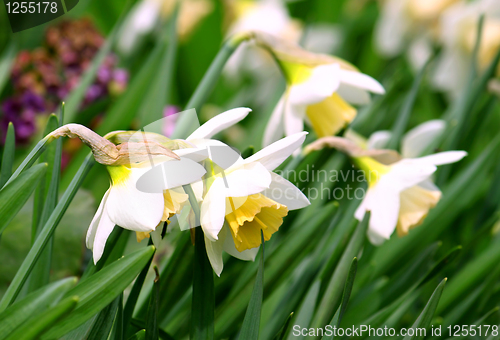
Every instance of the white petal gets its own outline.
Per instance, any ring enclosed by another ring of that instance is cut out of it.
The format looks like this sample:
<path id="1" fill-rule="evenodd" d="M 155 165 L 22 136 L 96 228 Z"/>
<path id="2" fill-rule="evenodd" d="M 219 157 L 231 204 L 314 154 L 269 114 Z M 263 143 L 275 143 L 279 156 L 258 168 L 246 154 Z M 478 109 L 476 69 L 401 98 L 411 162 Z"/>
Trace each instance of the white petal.
<path id="1" fill-rule="evenodd" d="M 403 138 L 401 151 L 403 158 L 413 158 L 421 156 L 433 143 L 438 138 L 442 135 L 446 127 L 446 124 L 444 120 L 431 120 L 419 125 L 408 132 Z"/>
<path id="2" fill-rule="evenodd" d="M 267 125 L 264 133 L 263 142 L 263 146 L 266 146 L 279 139 L 283 136 L 284 132 L 283 123 L 283 118 L 285 98 L 285 93 L 280 99 L 274 109 L 270 119 Z"/>
<path id="3" fill-rule="evenodd" d="M 320 102 L 330 96 L 336 91 L 340 84 L 339 79 L 340 65 L 336 63 L 323 65 L 315 67 L 307 80 L 301 83 L 292 85 L 289 89 L 289 99 L 292 105 L 307 105 Z"/>
<path id="4" fill-rule="evenodd" d="M 92 247 L 93 254 L 94 264 L 96 264 L 102 256 L 108 238 L 114 228 L 115 224 L 109 217 L 106 210 L 107 207 L 105 207 L 101 216 L 95 235 Z"/>
<path id="5" fill-rule="evenodd" d="M 135 231 L 153 231 L 161 220 L 164 208 L 164 202 L 163 193 L 146 193 L 141 191 L 136 188 L 136 183 L 138 179 L 147 169 L 142 169 L 132 168 L 131 174 L 127 180 L 122 183 L 112 186 L 109 193 L 105 208 L 111 220 L 116 224 L 123 228 Z"/>
<path id="6" fill-rule="evenodd" d="M 206 252 L 212 267 L 217 276 L 221 276 L 220 275 L 223 269 L 223 259 L 222 254 L 224 242 L 226 238 L 226 234 L 227 232 L 224 227 L 220 232 L 218 240 L 213 241 L 206 236 L 204 237 L 205 243 Z"/>
<path id="7" fill-rule="evenodd" d="M 311 204 L 308 199 L 304 194 L 304 193 L 293 184 L 284 178 L 275 173 L 271 173 L 272 181 L 268 189 L 262 192 L 263 195 L 277 202 L 286 206 L 290 210 L 301 209 Z"/>
<path id="8" fill-rule="evenodd" d="M 202 176 L 206 173 L 206 169 L 200 164 L 186 157 L 181 157 L 181 160 L 170 160 L 159 164 L 154 167 L 143 170 L 141 168 L 142 173 L 137 181 L 137 189 L 144 193 L 161 193 L 165 190 L 192 183 L 201 180 Z"/>
<path id="9" fill-rule="evenodd" d="M 383 130 L 385 131 L 378 131 L 372 134 L 369 138 L 367 142 L 367 149 L 371 150 L 374 149 L 385 149 L 392 135 L 390 131 Z"/>
<path id="10" fill-rule="evenodd" d="M 203 231 L 208 238 L 213 241 L 217 240 L 219 232 L 223 226 L 225 216 L 226 200 L 224 183 L 222 178 L 217 178 L 212 184 L 205 197 L 201 205 L 200 220 Z"/>
<path id="11" fill-rule="evenodd" d="M 110 189 L 108 189 L 104 195 L 99 205 L 98 209 L 93 218 L 93 219 L 90 224 L 86 237 L 86 245 L 88 249 L 92 250 L 95 237 L 103 211 L 104 206 L 106 205 L 106 201 L 108 197 Z"/>
<path id="12" fill-rule="evenodd" d="M 371 77 L 362 73 L 353 71 L 340 70 L 341 82 L 352 86 L 367 90 L 374 93 L 381 94 L 385 93 L 383 86 L 377 81 Z"/>
<path id="13" fill-rule="evenodd" d="M 467 152 L 463 151 L 446 151 L 448 152 L 443 152 L 430 155 L 414 159 L 413 160 L 420 163 L 431 164 L 436 166 L 441 165 L 453 163 L 458 161 L 467 156 Z"/>
<path id="14" fill-rule="evenodd" d="M 225 179 L 223 179 L 225 187 L 226 197 L 241 197 L 259 193 L 268 188 L 271 183 L 271 173 L 260 163 L 256 162 L 254 163 L 244 164 L 241 168 L 226 174 Z"/>
<path id="15" fill-rule="evenodd" d="M 389 178 L 382 177 L 374 187 L 369 188 L 363 201 L 356 211 L 355 214 L 356 219 L 362 220 L 366 211 L 370 211 L 371 213 L 369 224 L 368 235 L 373 244 L 380 244 L 382 239 L 389 239 L 396 227 L 398 218 L 400 204 L 400 200 L 399 196 L 400 192 L 393 184 Z"/>
<path id="16" fill-rule="evenodd" d="M 244 160 L 245 163 L 258 162 L 262 164 L 267 170 L 272 171 L 277 167 L 284 161 L 297 149 L 302 145 L 308 132 L 302 132 L 286 137 L 270 145 Z"/>
<path id="17" fill-rule="evenodd" d="M 302 104 L 292 104 L 288 97 L 285 103 L 284 122 L 285 135 L 289 136 L 301 132 L 304 130 L 304 120 L 306 116 L 306 112 L 307 106 Z"/>
<path id="18" fill-rule="evenodd" d="M 376 46 L 380 53 L 386 56 L 392 57 L 398 54 L 402 51 L 404 45 L 405 35 L 408 29 L 409 25 L 407 18 L 403 15 L 405 12 L 406 1 L 398 0 L 389 0 L 384 4 L 375 28 L 375 38 Z"/>
<path id="19" fill-rule="evenodd" d="M 364 105 L 369 104 L 371 100 L 369 92 L 365 90 L 342 82 L 337 90 L 337 94 L 341 96 L 344 100 L 352 104 L 357 105 Z"/>
<path id="20" fill-rule="evenodd" d="M 391 165 L 390 172 L 382 176 L 381 181 L 389 178 L 394 188 L 401 191 L 419 183 L 427 179 L 437 170 L 436 166 L 427 162 L 423 162 L 418 159 L 403 159 Z"/>
<path id="21" fill-rule="evenodd" d="M 210 138 L 219 132 L 237 123 L 246 117 L 251 110 L 252 109 L 246 108 L 236 108 L 222 113 L 214 117 L 201 126 L 192 133 L 186 140 L 197 139 L 206 139 Z"/>

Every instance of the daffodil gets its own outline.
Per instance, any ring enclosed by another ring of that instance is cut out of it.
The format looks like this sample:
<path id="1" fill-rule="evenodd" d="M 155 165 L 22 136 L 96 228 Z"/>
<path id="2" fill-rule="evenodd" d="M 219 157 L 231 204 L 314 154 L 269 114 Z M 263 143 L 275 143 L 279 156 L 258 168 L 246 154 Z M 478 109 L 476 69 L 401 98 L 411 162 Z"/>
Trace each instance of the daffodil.
<path id="1" fill-rule="evenodd" d="M 418 158 L 406 158 L 389 165 L 385 165 L 369 157 L 360 157 L 353 160 L 365 173 L 369 187 L 363 200 L 355 213 L 356 219 L 362 220 L 366 211 L 371 211 L 368 231 L 368 235 L 371 242 L 377 245 L 382 243 L 391 236 L 396 228 L 399 236 L 406 235 L 410 229 L 422 223 L 431 208 L 437 204 L 441 197 L 441 192 L 428 180 L 437 169 L 437 166 L 457 162 L 467 155 L 465 151 L 448 151 Z"/>
<path id="2" fill-rule="evenodd" d="M 355 213 L 355 217 L 361 221 L 366 211 L 371 211 L 368 233 L 369 238 L 372 243 L 377 245 L 389 238 L 395 229 L 400 237 L 408 234 L 409 230 L 421 224 L 429 212 L 439 201 L 442 195 L 440 190 L 433 182 L 431 176 L 437 170 L 436 166 L 456 162 L 466 156 L 466 151 L 449 151 L 420 157 L 442 134 L 445 128 L 445 123 L 441 120 L 432 120 L 418 126 L 408 132 L 402 140 L 402 155 L 393 150 L 383 149 L 387 144 L 391 136 L 390 131 L 380 131 L 373 134 L 367 140 L 350 129 L 346 133 L 347 138 L 337 137 L 327 137 L 318 140 L 306 147 L 304 152 L 322 149 L 326 146 L 335 148 L 349 155 L 358 167 L 363 170 L 368 184 L 368 189 L 362 202 Z"/>
<path id="3" fill-rule="evenodd" d="M 355 118 L 357 111 L 351 104 L 367 104 L 370 100 L 369 92 L 384 94 L 384 89 L 376 80 L 360 72 L 352 65 L 340 59 L 326 55 L 308 52 L 295 45 L 261 34 L 256 34 L 256 41 L 271 52 L 276 59 L 287 81 L 287 88 L 273 112 L 265 132 L 263 144 L 268 145 L 279 138 L 284 134 L 288 136 L 304 130 L 304 120 L 311 125 L 318 138 L 334 135 L 348 124 Z"/>
<path id="4" fill-rule="evenodd" d="M 283 139 L 267 147 L 246 159 L 238 158 L 235 163 L 224 169 L 220 168 L 212 159 L 208 163 L 208 168 L 205 191 L 201 206 L 200 223 L 205 236 L 205 244 L 210 262 L 216 274 L 220 275 L 223 269 L 222 252 L 226 252 L 233 256 L 243 260 L 254 260 L 261 243 L 261 230 L 265 240 L 269 240 L 274 233 L 278 230 L 289 210 L 298 209 L 308 205 L 309 201 L 302 192 L 291 183 L 271 171 L 286 159 L 303 143 L 306 133 L 302 132 Z"/>
<path id="5" fill-rule="evenodd" d="M 492 61 L 500 46 L 500 2 L 493 0 L 479 0 L 475 1 L 461 1 L 450 7 L 442 14 L 439 35 L 439 42 L 444 46 L 438 58 L 433 79 L 433 83 L 436 87 L 449 93 L 452 98 L 458 98 L 467 82 L 467 74 L 475 44 L 479 19 L 481 15 L 485 15 L 477 61 L 479 69 L 484 70 Z M 500 76 L 500 67 L 496 73 Z"/>
<path id="6" fill-rule="evenodd" d="M 75 124 L 68 124 L 52 132 L 47 138 L 52 139 L 64 136 L 81 139 L 84 143 L 91 147 L 95 158 L 98 162 L 105 165 L 110 176 L 111 184 L 103 198 L 87 232 L 86 243 L 88 248 L 92 250 L 95 264 L 101 258 L 107 240 L 115 225 L 138 232 L 138 239 L 145 233 L 153 232 L 161 222 L 167 220 L 173 210 L 177 210 L 176 203 L 182 199 L 172 193 L 170 189 L 199 180 L 204 175 L 205 171 L 201 165 L 189 160 L 183 160 L 162 143 L 169 140 L 165 137 L 147 133 L 148 138 L 141 139 L 137 137 L 135 132 L 118 131 L 108 134 L 105 139 L 83 126 Z M 182 176 L 167 179 L 154 183 L 159 189 L 153 192 L 141 189 L 138 184 L 146 176 L 154 166 L 153 162 L 159 164 L 170 161 L 179 162 L 186 168 Z M 116 141 L 118 145 L 113 144 L 109 139 Z"/>

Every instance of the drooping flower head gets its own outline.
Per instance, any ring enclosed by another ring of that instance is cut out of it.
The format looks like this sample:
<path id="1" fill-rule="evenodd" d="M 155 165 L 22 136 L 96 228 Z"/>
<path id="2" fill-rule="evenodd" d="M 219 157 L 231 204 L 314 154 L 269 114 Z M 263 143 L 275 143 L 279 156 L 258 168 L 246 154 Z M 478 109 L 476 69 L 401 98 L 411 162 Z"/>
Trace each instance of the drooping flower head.
<path id="1" fill-rule="evenodd" d="M 451 151 L 438 153 L 427 156 L 419 157 L 418 153 L 426 149 L 421 147 L 413 149 L 405 146 L 406 154 L 412 154 L 412 158 L 403 158 L 393 150 L 375 149 L 364 149 L 348 139 L 337 137 L 326 137 L 311 144 L 306 148 L 307 152 L 327 146 L 334 147 L 348 154 L 359 168 L 364 171 L 369 186 L 363 200 L 355 213 L 356 220 L 362 220 L 367 210 L 371 212 L 368 231 L 369 238 L 372 243 L 378 245 L 389 239 L 395 229 L 400 237 L 408 234 L 409 230 L 421 224 L 431 209 L 436 206 L 441 197 L 441 192 L 434 184 L 431 179 L 432 174 L 437 170 L 437 166 L 457 162 L 468 154 L 463 151 Z M 423 128 L 418 127 L 407 135 L 406 140 L 420 141 L 436 134 L 436 124 L 432 122 Z"/>
<path id="2" fill-rule="evenodd" d="M 377 81 L 366 75 L 361 73 L 352 65 L 341 59 L 326 55 L 312 53 L 304 50 L 297 46 L 264 34 L 255 33 L 256 42 L 271 52 L 284 74 L 287 84 L 287 89 L 274 110 L 265 132 L 263 144 L 267 145 L 278 139 L 284 134 L 288 136 L 300 132 L 304 129 L 304 121 L 309 123 L 318 137 L 322 137 L 334 135 L 352 121 L 356 115 L 356 109 L 350 104 L 367 104 L 370 100 L 369 92 L 384 94 L 384 89 Z"/>

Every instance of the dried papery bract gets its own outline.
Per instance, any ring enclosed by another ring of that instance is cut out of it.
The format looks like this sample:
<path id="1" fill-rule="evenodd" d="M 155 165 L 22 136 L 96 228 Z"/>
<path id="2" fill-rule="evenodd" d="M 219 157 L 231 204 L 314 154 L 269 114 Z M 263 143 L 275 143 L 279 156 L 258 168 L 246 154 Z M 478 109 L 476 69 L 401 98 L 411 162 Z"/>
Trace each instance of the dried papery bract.
<path id="1" fill-rule="evenodd" d="M 402 158 L 396 151 L 387 149 L 374 149 L 368 150 L 361 147 L 349 140 L 342 137 L 331 136 L 321 138 L 310 144 L 305 147 L 303 153 L 307 154 L 313 151 L 317 151 L 326 148 L 334 148 L 354 158 L 363 157 L 370 157 L 383 164 L 390 164 L 401 160 Z"/>
<path id="2" fill-rule="evenodd" d="M 152 140 L 141 141 L 137 140 L 124 142 L 118 145 L 113 144 L 112 142 L 96 133 L 84 126 L 77 124 L 67 124 L 50 133 L 47 137 L 49 141 L 60 137 L 79 138 L 85 144 L 91 148 L 96 161 L 102 164 L 110 166 L 123 165 L 127 165 L 134 163 L 149 161 L 152 156 L 164 156 L 173 159 L 180 159 L 177 155 L 167 148 L 156 141 Z"/>

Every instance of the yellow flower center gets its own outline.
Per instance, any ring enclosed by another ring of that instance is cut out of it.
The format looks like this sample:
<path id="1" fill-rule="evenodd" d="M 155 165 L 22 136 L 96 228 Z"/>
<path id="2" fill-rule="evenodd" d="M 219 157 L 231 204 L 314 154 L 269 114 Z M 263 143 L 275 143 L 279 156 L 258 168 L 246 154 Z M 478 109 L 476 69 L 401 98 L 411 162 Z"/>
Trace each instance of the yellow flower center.
<path id="1" fill-rule="evenodd" d="M 107 166 L 106 168 L 110 176 L 112 183 L 112 185 L 121 185 L 126 181 L 127 181 L 129 177 L 131 172 L 131 168 L 123 165 L 118 165 L 120 166 Z"/>
<path id="2" fill-rule="evenodd" d="M 357 157 L 353 159 L 355 163 L 365 174 L 365 177 L 370 187 L 374 186 L 383 175 L 389 172 L 390 167 L 382 164 L 370 157 Z"/>
<path id="3" fill-rule="evenodd" d="M 241 251 L 258 247 L 261 243 L 261 229 L 263 232 L 265 241 L 269 240 L 273 234 L 277 231 L 283 222 L 283 217 L 288 214 L 288 208 L 285 206 L 276 202 L 261 194 L 256 194 L 246 197 L 226 198 L 226 206 L 230 211 L 225 217 L 230 227 L 231 232 L 237 251 Z"/>

